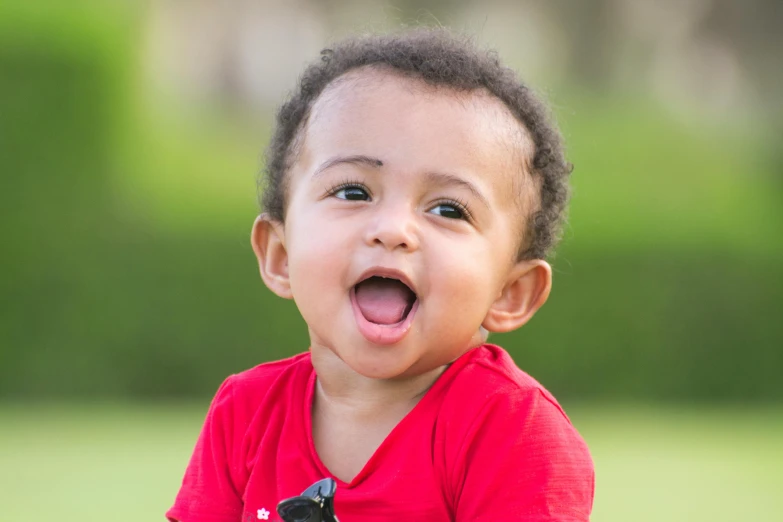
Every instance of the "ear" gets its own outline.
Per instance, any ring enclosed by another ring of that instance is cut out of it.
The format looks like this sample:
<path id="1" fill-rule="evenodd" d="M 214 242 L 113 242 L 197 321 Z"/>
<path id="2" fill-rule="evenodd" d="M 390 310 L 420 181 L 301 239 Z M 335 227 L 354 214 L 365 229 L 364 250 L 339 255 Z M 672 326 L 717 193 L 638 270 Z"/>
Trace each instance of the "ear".
<path id="1" fill-rule="evenodd" d="M 552 275 L 551 266 L 544 260 L 537 259 L 518 262 L 512 269 L 507 280 L 498 297 L 492 305 L 481 326 L 492 332 L 508 332 L 516 329 L 525 324 L 546 301 L 551 289 Z"/>
<path id="2" fill-rule="evenodd" d="M 288 262 L 284 239 L 284 227 L 282 223 L 275 221 L 265 214 L 261 214 L 255 220 L 251 234 L 251 243 L 258 262 L 261 277 L 268 288 L 278 296 L 288 299 L 292 299 L 292 295 L 288 270 Z"/>

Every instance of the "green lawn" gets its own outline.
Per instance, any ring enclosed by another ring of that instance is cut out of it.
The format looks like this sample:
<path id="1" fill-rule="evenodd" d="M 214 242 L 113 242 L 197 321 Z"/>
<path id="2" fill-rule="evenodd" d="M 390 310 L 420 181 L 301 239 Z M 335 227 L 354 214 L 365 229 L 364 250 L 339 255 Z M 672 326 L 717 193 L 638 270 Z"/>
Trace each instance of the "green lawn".
<path id="1" fill-rule="evenodd" d="M 568 412 L 591 446 L 597 466 L 597 489 L 593 522 L 700 521 L 775 521 L 783 511 L 783 409 L 745 411 L 739 408 L 723 409 L 571 406 Z M 48 521 L 69 522 L 162 520 L 162 514 L 173 498 L 200 425 L 206 403 L 193 406 L 24 406 L 0 406 L 0 521 Z"/>
<path id="2" fill-rule="evenodd" d="M 593 522 L 702 522 L 780 521 L 783 511 L 783 409 L 747 411 L 739 408 L 724 409 L 688 408 L 657 409 L 632 407 L 614 408 L 570 408 L 572 420 L 586 438 L 596 462 L 597 483 Z"/>

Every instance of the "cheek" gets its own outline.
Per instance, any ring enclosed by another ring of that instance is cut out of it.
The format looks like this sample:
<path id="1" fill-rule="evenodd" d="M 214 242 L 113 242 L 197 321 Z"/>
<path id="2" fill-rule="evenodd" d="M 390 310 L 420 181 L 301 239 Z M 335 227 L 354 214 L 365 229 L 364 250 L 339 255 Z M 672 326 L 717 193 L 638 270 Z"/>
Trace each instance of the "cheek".
<path id="1" fill-rule="evenodd" d="M 456 256 L 445 257 L 439 265 L 439 269 L 433 272 L 433 290 L 438 296 L 438 300 L 444 311 L 448 309 L 450 315 L 458 315 L 466 320 L 471 322 L 482 321 L 489 307 L 494 300 L 495 288 L 497 284 L 493 260 L 484 248 L 477 251 Z"/>
<path id="2" fill-rule="evenodd" d="M 319 296 L 319 301 L 332 294 L 326 291 L 343 284 L 348 264 L 346 244 L 347 234 L 334 230 L 335 226 L 327 220 L 320 219 L 307 219 L 307 216 L 287 224 L 287 238 L 289 273 L 294 299 L 307 306 L 312 297 Z"/>

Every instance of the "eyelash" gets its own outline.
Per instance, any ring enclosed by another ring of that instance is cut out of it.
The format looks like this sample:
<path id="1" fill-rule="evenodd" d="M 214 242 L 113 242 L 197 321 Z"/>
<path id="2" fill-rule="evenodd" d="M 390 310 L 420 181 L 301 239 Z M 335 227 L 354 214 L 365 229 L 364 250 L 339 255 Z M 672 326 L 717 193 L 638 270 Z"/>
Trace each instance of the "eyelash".
<path id="1" fill-rule="evenodd" d="M 366 192 L 371 198 L 372 196 L 368 188 L 361 182 L 356 180 L 346 179 L 333 186 L 327 190 L 325 196 L 329 197 L 334 196 L 340 191 L 349 188 L 355 188 L 360 189 Z"/>
<path id="2" fill-rule="evenodd" d="M 436 201 L 432 208 L 442 205 L 447 205 L 452 206 L 463 214 L 463 219 L 466 221 L 471 222 L 473 221 L 473 217 L 467 202 L 457 199 L 443 199 Z M 449 219 L 454 219 L 452 218 L 446 218 Z"/>
<path id="3" fill-rule="evenodd" d="M 438 200 L 433 204 L 432 208 L 442 205 L 449 205 L 454 207 L 463 214 L 463 219 L 469 222 L 473 221 L 472 213 L 467 202 L 456 198 L 452 199 L 447 198 Z M 362 182 L 350 179 L 346 179 L 334 185 L 327 190 L 325 196 L 332 197 L 336 195 L 339 191 L 350 188 L 356 188 L 365 191 L 371 199 L 372 197 L 370 191 Z M 449 220 L 454 218 L 445 218 Z"/>

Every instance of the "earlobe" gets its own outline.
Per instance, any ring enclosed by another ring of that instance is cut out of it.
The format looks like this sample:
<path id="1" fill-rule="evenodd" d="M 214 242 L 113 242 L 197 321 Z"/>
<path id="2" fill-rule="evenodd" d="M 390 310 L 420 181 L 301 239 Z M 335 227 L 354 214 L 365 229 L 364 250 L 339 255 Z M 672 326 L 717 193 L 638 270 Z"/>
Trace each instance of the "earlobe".
<path id="1" fill-rule="evenodd" d="M 517 329 L 529 321 L 535 313 L 546 301 L 550 293 L 552 277 L 551 272 L 551 266 L 544 260 L 537 259 L 518 262 L 512 269 L 506 283 L 497 299 L 492 305 L 486 316 L 482 326 L 492 332 L 507 332 Z"/>
<path id="2" fill-rule="evenodd" d="M 255 220 L 251 234 L 251 243 L 258 262 L 261 277 L 268 288 L 278 296 L 288 299 L 293 298 L 289 278 L 287 252 L 284 241 L 284 233 L 283 224 L 273 220 L 265 214 L 261 214 Z"/>

